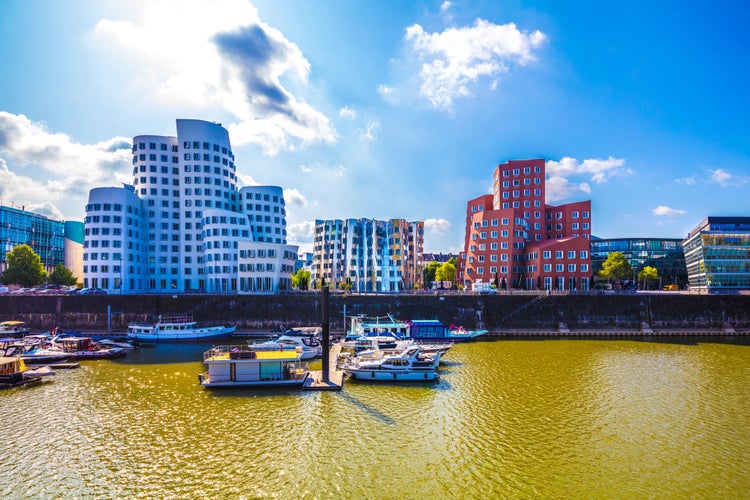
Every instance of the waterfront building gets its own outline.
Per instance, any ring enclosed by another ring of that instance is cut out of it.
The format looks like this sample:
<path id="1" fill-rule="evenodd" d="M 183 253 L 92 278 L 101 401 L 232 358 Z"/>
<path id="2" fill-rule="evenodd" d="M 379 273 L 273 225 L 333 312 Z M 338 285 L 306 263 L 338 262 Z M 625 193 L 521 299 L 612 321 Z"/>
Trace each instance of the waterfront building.
<path id="1" fill-rule="evenodd" d="M 656 238 L 624 238 L 602 239 L 593 237 L 591 241 L 591 257 L 592 269 L 595 276 L 601 271 L 603 263 L 612 252 L 621 252 L 633 268 L 634 273 L 633 280 L 637 280 L 637 273 L 645 267 L 650 266 L 657 269 L 660 279 L 660 287 L 671 284 L 675 284 L 682 288 L 687 284 L 688 277 L 682 245 L 682 239 Z"/>
<path id="2" fill-rule="evenodd" d="M 285 204 L 282 189 L 277 186 L 249 186 L 238 189 L 235 159 L 226 129 L 219 124 L 198 120 L 177 119 L 177 137 L 140 135 L 133 138 L 133 184 L 121 188 L 111 187 L 91 189 L 86 210 L 84 252 L 84 286 L 103 288 L 110 292 L 132 293 L 153 292 L 269 293 L 290 288 L 290 277 L 298 247 L 287 245 Z"/>
<path id="3" fill-rule="evenodd" d="M 423 251 L 424 226 L 423 221 L 410 222 L 403 219 L 377 220 L 373 219 L 348 219 L 344 220 L 316 220 L 311 278 L 316 285 L 320 285 L 324 282 L 334 288 L 350 287 L 353 292 L 395 292 L 412 289 L 416 286 L 422 287 L 422 271 L 421 256 Z"/>
<path id="4" fill-rule="evenodd" d="M 64 221 L 64 264 L 71 272 L 78 282 L 83 283 L 84 278 L 83 269 L 83 248 L 85 227 L 83 222 L 79 221 Z"/>
<path id="5" fill-rule="evenodd" d="M 750 217 L 711 217 L 706 218 L 693 229 L 682 242 L 685 258 L 689 282 L 691 290 L 704 290 L 708 293 L 735 293 L 750 289 Z"/>
<path id="6" fill-rule="evenodd" d="M 51 273 L 58 264 L 65 264 L 65 253 L 66 243 L 64 222 L 51 219 L 43 215 L 27 211 L 24 206 L 17 208 L 0 205 L 0 273 L 6 269 L 6 253 L 11 251 L 17 246 L 27 244 L 40 258 L 46 272 Z"/>
<path id="7" fill-rule="evenodd" d="M 544 289 L 551 290 L 588 290 L 591 285 L 591 264 L 589 244 L 591 236 L 591 201 L 582 201 L 556 206 L 545 203 L 545 161 L 541 159 L 512 160 L 498 166 L 493 173 L 493 193 L 480 196 L 469 201 L 467 205 L 464 250 L 460 255 L 456 278 L 468 290 L 475 284 L 491 283 L 500 288 Z"/>

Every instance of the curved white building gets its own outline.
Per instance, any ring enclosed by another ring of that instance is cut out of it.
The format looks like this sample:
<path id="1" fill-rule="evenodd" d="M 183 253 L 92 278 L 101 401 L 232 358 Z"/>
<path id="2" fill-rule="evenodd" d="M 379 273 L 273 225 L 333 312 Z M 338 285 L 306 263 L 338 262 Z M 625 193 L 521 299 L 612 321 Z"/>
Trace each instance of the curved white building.
<path id="1" fill-rule="evenodd" d="M 98 188 L 108 190 L 128 191 L 142 204 L 139 210 L 140 267 L 124 269 L 122 291 L 166 293 L 195 291 L 221 293 L 236 293 L 240 291 L 238 252 L 240 242 L 260 242 L 285 247 L 276 254 L 296 253 L 296 247 L 286 246 L 285 206 L 282 188 L 273 186 L 254 186 L 238 191 L 236 169 L 227 130 L 219 124 L 198 120 L 179 119 L 177 123 L 177 137 L 146 135 L 135 136 L 133 140 L 133 186 L 126 188 Z M 96 189 L 91 191 L 88 205 L 84 259 L 101 258 L 101 252 L 92 250 L 101 247 L 101 228 L 96 227 L 95 217 L 101 217 L 101 197 L 108 195 Z M 89 262 L 84 271 L 84 286 L 100 287 L 113 291 L 121 288 L 113 285 L 115 277 L 110 267 L 103 273 L 100 265 Z M 294 266 L 285 276 L 281 271 L 267 288 L 250 290 L 270 292 L 285 288 Z M 125 199 L 126 194 L 110 192 L 108 196 Z"/>

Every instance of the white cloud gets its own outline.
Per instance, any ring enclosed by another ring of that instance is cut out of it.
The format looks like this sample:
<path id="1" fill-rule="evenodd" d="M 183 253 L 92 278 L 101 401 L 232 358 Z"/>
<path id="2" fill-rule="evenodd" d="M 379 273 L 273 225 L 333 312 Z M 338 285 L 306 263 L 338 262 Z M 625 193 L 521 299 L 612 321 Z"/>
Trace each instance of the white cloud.
<path id="1" fill-rule="evenodd" d="M 715 170 L 710 170 L 710 182 L 718 184 L 723 187 L 727 187 L 733 180 L 733 175 L 723 169 L 720 168 Z"/>
<path id="2" fill-rule="evenodd" d="M 394 93 L 394 88 L 390 86 L 388 86 L 384 84 L 379 84 L 377 88 L 377 92 L 382 95 L 384 96 L 388 96 Z"/>
<path id="3" fill-rule="evenodd" d="M 356 117 L 356 111 L 353 109 L 347 106 L 345 106 L 339 110 L 339 116 L 343 118 L 350 118 L 352 119 Z"/>
<path id="4" fill-rule="evenodd" d="M 0 112 L 0 193 L 5 200 L 29 207 L 40 207 L 47 214 L 57 217 L 65 213 L 78 217 L 82 215 L 83 205 L 81 198 L 86 198 L 91 188 L 132 182 L 131 161 L 132 157 L 131 140 L 123 137 L 117 137 L 94 144 L 79 144 L 65 134 L 49 132 L 43 124 L 29 120 L 26 116 Z"/>
<path id="5" fill-rule="evenodd" d="M 452 5 L 452 3 L 448 0 L 444 0 L 440 7 L 441 12 L 444 12 L 448 10 Z"/>
<path id="6" fill-rule="evenodd" d="M 315 221 L 304 221 L 300 223 L 291 224 L 287 227 L 288 235 L 288 240 L 293 244 L 299 244 L 310 243 L 313 241 L 315 225 Z"/>
<path id="7" fill-rule="evenodd" d="M 591 189 L 588 183 L 583 182 L 583 183 L 576 184 L 563 177 L 554 175 L 547 178 L 545 188 L 546 202 L 553 202 L 562 200 L 581 193 L 589 194 L 591 193 Z"/>
<path id="8" fill-rule="evenodd" d="M 665 216 L 669 217 L 670 216 L 683 215 L 687 213 L 685 210 L 677 209 L 662 205 L 660 205 L 652 210 L 653 215 L 658 216 Z"/>
<path id="9" fill-rule="evenodd" d="M 376 135 L 380 125 L 377 121 L 373 120 L 369 120 L 364 131 L 360 131 L 360 141 L 364 142 L 368 142 L 372 141 L 376 139 Z"/>
<path id="10" fill-rule="evenodd" d="M 424 223 L 425 229 L 429 231 L 434 234 L 446 233 L 450 230 L 452 226 L 450 222 L 444 219 L 431 218 L 425 220 Z"/>
<path id="11" fill-rule="evenodd" d="M 559 162 L 550 160 L 546 162 L 546 173 L 551 176 L 555 175 L 567 177 L 581 175 L 590 176 L 590 180 L 599 183 L 606 182 L 610 177 L 622 175 L 628 175 L 633 174 L 631 170 L 625 167 L 625 160 L 610 157 L 605 160 L 601 159 L 587 159 L 580 162 L 574 158 L 564 157 Z"/>
<path id="12" fill-rule="evenodd" d="M 299 167 L 302 172 L 308 174 L 321 174 L 329 176 L 338 177 L 342 177 L 347 172 L 347 168 L 341 164 L 330 166 L 325 166 L 318 163 L 315 163 L 310 165 L 301 164 Z"/>
<path id="13" fill-rule="evenodd" d="M 440 33 L 428 33 L 418 24 L 408 27 L 404 38 L 421 64 L 420 75 L 421 81 L 420 93 L 427 98 L 434 108 L 446 110 L 450 109 L 455 98 L 472 94 L 469 86 L 484 77 L 492 79 L 491 85 L 496 88 L 498 75 L 508 72 L 511 64 L 524 65 L 536 59 L 533 51 L 542 45 L 547 36 L 537 30 L 530 34 L 517 28 L 515 24 L 497 25 L 482 19 L 477 19 L 472 27 L 449 28 Z"/>
<path id="14" fill-rule="evenodd" d="M 287 205 L 292 205 L 300 207 L 304 207 L 308 205 L 307 199 L 302 195 L 298 189 L 294 188 L 284 189 L 284 199 Z"/>
<path id="15" fill-rule="evenodd" d="M 297 45 L 287 40 L 281 32 L 261 21 L 255 7 L 243 0 L 218 0 L 211 2 L 196 0 L 163 0 L 151 4 L 143 10 L 143 22 L 100 20 L 94 32 L 119 43 L 124 48 L 139 55 L 137 83 L 153 91 L 154 99 L 207 110 L 218 108 L 230 113 L 239 122 L 228 125 L 233 143 L 237 146 L 250 143 L 259 145 L 265 154 L 273 155 L 282 149 L 293 149 L 298 144 L 303 146 L 316 142 L 336 142 L 336 133 L 326 116 L 292 94 L 281 82 L 283 76 L 305 85 L 311 67 Z"/>

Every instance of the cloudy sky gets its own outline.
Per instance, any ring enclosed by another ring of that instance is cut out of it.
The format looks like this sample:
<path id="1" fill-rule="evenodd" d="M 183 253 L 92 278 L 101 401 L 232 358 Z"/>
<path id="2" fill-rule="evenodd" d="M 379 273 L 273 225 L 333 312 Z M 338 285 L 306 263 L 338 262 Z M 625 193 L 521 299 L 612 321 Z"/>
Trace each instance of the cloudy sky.
<path id="1" fill-rule="evenodd" d="M 425 251 L 459 252 L 463 243 L 466 201 L 490 191 L 494 167 L 510 159 L 546 158 L 548 203 L 592 199 L 593 233 L 600 237 L 682 237 L 707 215 L 750 215 L 750 98 L 750 7 L 744 2 L 639 2 L 489 0 L 485 1 L 227 0 L 70 0 L 8 0 L 0 2 L 0 197 L 2 204 L 34 210 L 61 219 L 82 220 L 89 189 L 131 183 L 130 140 L 138 134 L 175 135 L 176 118 L 195 118 L 222 123 L 229 131 L 242 183 L 283 186 L 288 204 L 289 241 L 310 250 L 313 220 L 340 218 L 402 218 L 426 221 Z"/>

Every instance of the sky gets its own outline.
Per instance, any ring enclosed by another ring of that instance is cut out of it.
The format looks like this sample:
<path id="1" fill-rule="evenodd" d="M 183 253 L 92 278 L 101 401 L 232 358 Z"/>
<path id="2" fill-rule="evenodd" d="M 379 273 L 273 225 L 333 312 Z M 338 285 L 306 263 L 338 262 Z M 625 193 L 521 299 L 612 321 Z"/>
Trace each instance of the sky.
<path id="1" fill-rule="evenodd" d="M 750 28 L 750 4 L 740 1 L 525 1 L 197 0 L 1 0 L 0 17 L 0 202 L 63 220 L 83 220 L 89 189 L 132 182 L 130 142 L 136 134 L 176 136 L 176 118 L 191 118 L 221 123 L 229 132 L 241 185 L 281 185 L 287 204 L 288 242 L 311 252 L 314 220 L 360 218 L 422 220 L 425 224 L 425 252 L 461 252 L 467 201 L 491 191 L 494 168 L 511 159 L 545 158 L 548 204 L 592 200 L 592 235 L 603 238 L 651 237 L 682 238 L 706 216 L 750 215 Z"/>

